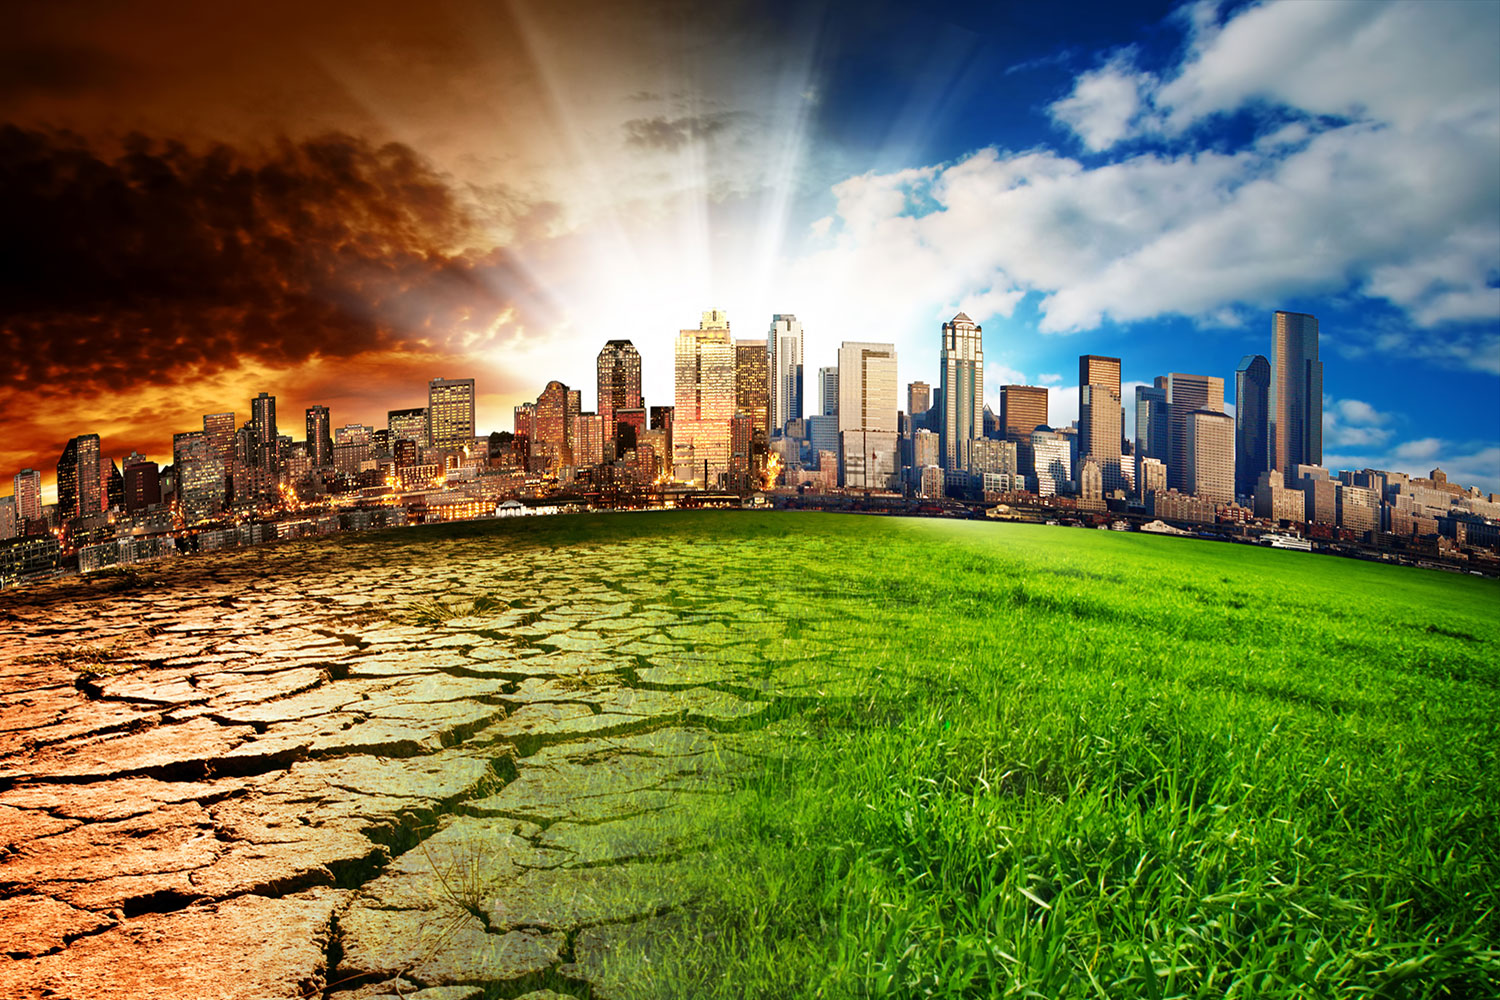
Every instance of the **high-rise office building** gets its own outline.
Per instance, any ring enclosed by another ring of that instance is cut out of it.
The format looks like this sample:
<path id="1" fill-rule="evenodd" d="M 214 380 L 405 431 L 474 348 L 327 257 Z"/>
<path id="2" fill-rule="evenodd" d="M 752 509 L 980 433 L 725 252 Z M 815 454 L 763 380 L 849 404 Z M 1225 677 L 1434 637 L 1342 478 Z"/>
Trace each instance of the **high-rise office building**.
<path id="1" fill-rule="evenodd" d="M 838 410 L 838 370 L 836 366 L 820 367 L 818 376 L 819 392 L 820 414 L 826 417 L 836 417 Z"/>
<path id="2" fill-rule="evenodd" d="M 768 335 L 769 373 L 769 400 L 771 432 L 774 436 L 782 434 L 788 421 L 801 418 L 803 414 L 803 331 L 800 323 L 793 314 L 774 314 Z"/>
<path id="3" fill-rule="evenodd" d="M 983 369 L 982 328 L 961 311 L 949 322 L 942 325 L 940 396 L 942 409 L 940 430 L 942 465 L 945 470 L 968 470 L 973 441 L 984 437 L 983 412 Z"/>
<path id="4" fill-rule="evenodd" d="M 1048 424 L 1048 391 L 1044 386 L 1004 385 L 1001 389 L 1001 429 L 1005 438 L 1019 442 L 1028 442 L 1036 427 Z"/>
<path id="5" fill-rule="evenodd" d="M 333 464 L 333 441 L 331 433 L 331 417 L 329 407 L 321 405 L 315 405 L 306 409 L 306 439 L 309 462 L 313 468 L 324 468 Z"/>
<path id="6" fill-rule="evenodd" d="M 897 382 L 897 353 L 894 345 L 889 343 L 846 342 L 839 347 L 839 432 L 851 430 L 898 431 L 899 402 Z"/>
<path id="7" fill-rule="evenodd" d="M 888 489 L 895 485 L 899 476 L 897 352 L 892 343 L 844 342 L 838 351 L 839 397 L 838 423 L 842 456 L 844 485 L 858 489 Z"/>
<path id="8" fill-rule="evenodd" d="M 19 526 L 18 533 L 24 531 L 25 522 L 42 520 L 42 487 L 41 472 L 27 467 L 13 477 L 13 493 L 16 503 L 16 514 Z"/>
<path id="9" fill-rule="evenodd" d="M 1028 444 L 1032 458 L 1031 462 L 1038 496 L 1051 496 L 1070 486 L 1073 476 L 1073 442 L 1065 435 L 1042 423 L 1030 433 Z"/>
<path id="10" fill-rule="evenodd" d="M 662 433 L 662 451 L 659 457 L 669 472 L 673 453 L 672 427 L 674 412 L 674 408 L 670 406 L 653 406 L 648 408 L 649 418 L 649 430 Z"/>
<path id="11" fill-rule="evenodd" d="M 236 416 L 233 411 L 202 415 L 203 432 L 211 447 L 227 468 L 234 458 L 235 450 Z"/>
<path id="12" fill-rule="evenodd" d="M 100 470 L 100 440 L 97 434 L 88 434 L 69 439 L 60 457 L 57 466 L 58 516 L 63 521 L 102 511 L 105 497 L 101 489 Z"/>
<path id="13" fill-rule="evenodd" d="M 727 319 L 719 309 L 704 312 L 701 327 L 681 331 L 675 345 L 675 403 L 672 419 L 673 470 L 676 480 L 716 489 L 728 472 L 731 447 L 731 420 L 735 409 L 734 353 Z M 798 353 L 800 363 L 800 329 Z M 771 400 L 774 413 L 775 396 Z"/>
<path id="14" fill-rule="evenodd" d="M 1180 373 L 1171 373 L 1166 376 L 1170 453 L 1167 463 L 1168 488 L 1189 493 L 1189 467 L 1188 420 L 1191 414 L 1199 410 L 1223 411 L 1223 378 Z"/>
<path id="15" fill-rule="evenodd" d="M 1105 493 L 1125 488 L 1126 482 L 1121 466 L 1123 433 L 1123 412 L 1121 394 L 1121 359 L 1094 355 L 1084 355 L 1079 357 L 1079 459 L 1092 458 L 1098 467 Z"/>
<path id="16" fill-rule="evenodd" d="M 388 411 L 387 428 L 393 441 L 406 440 L 412 441 L 420 447 L 429 446 L 427 410 L 423 407 L 392 410 Z"/>
<path id="17" fill-rule="evenodd" d="M 177 504 L 184 522 L 188 526 L 199 524 L 212 518 L 224 506 L 225 492 L 225 471 L 223 465 L 203 432 L 174 433 L 173 442 L 174 471 L 177 484 Z"/>
<path id="18" fill-rule="evenodd" d="M 914 381 L 908 384 L 908 414 L 913 417 L 927 412 L 932 404 L 932 397 L 931 386 L 924 381 Z"/>
<path id="19" fill-rule="evenodd" d="M 1135 391 L 1136 401 L 1136 442 L 1135 453 L 1138 459 L 1145 458 L 1155 459 L 1165 464 L 1170 458 L 1170 423 L 1167 402 L 1167 380 L 1165 376 L 1156 376 L 1153 386 L 1137 386 Z"/>
<path id="20" fill-rule="evenodd" d="M 616 437 L 616 411 L 643 408 L 641 360 L 639 352 L 630 340 L 609 340 L 601 350 L 596 361 L 598 400 L 597 413 L 602 419 L 607 437 L 612 440 Z"/>
<path id="21" fill-rule="evenodd" d="M 752 435 L 758 431 L 763 439 L 769 437 L 769 367 L 768 342 L 764 339 L 738 339 L 734 341 L 735 353 L 735 408 L 737 413 L 742 413 L 750 417 Z"/>
<path id="22" fill-rule="evenodd" d="M 475 434 L 475 379 L 435 379 L 429 381 L 429 398 L 427 410 L 428 440 L 433 447 L 457 451 L 472 447 Z"/>
<path id="23" fill-rule="evenodd" d="M 1298 464 L 1317 466 L 1322 463 L 1322 399 L 1323 367 L 1318 358 L 1318 324 L 1316 318 L 1307 314 L 1277 311 L 1273 315 L 1272 350 L 1269 364 L 1271 375 L 1268 406 L 1270 438 L 1269 445 L 1272 468 L 1282 473 L 1288 485 L 1294 485 L 1295 468 Z"/>
<path id="24" fill-rule="evenodd" d="M 1246 355 L 1236 369 L 1235 456 L 1235 491 L 1237 496 L 1249 498 L 1254 496 L 1261 474 L 1270 469 L 1269 428 L 1269 398 L 1271 371 L 1267 358 L 1259 355 Z"/>
<path id="25" fill-rule="evenodd" d="M 582 413 L 573 418 L 573 442 L 571 447 L 573 464 L 580 467 L 597 466 L 604 460 L 605 423 L 601 415 L 593 413 Z"/>
<path id="26" fill-rule="evenodd" d="M 123 475 L 124 508 L 127 512 L 134 513 L 161 502 L 160 475 L 157 463 L 147 460 L 142 456 L 136 455 L 126 462 Z"/>
<path id="27" fill-rule="evenodd" d="M 1201 499 L 1222 503 L 1232 502 L 1235 496 L 1233 448 L 1234 420 L 1227 414 L 1215 409 L 1198 409 L 1189 414 L 1185 423 L 1186 437 L 1187 478 L 1185 491 Z"/>
<path id="28" fill-rule="evenodd" d="M 279 449 L 276 406 L 276 397 L 262 391 L 251 403 L 252 413 L 250 424 L 251 448 L 248 460 L 251 465 L 266 471 L 273 472 L 279 468 Z"/>
<path id="29" fill-rule="evenodd" d="M 571 464 L 571 456 L 568 449 L 568 387 L 559 381 L 553 380 L 548 382 L 535 404 L 532 440 L 532 456 L 544 459 L 548 466 L 557 467 Z"/>

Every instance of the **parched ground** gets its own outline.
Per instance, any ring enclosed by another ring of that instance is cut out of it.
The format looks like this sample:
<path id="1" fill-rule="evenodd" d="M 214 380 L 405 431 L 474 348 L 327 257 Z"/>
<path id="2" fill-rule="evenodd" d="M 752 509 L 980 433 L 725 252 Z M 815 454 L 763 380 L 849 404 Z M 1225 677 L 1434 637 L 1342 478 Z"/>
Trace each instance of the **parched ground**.
<path id="1" fill-rule="evenodd" d="M 20 998 L 278 998 L 627 996 L 633 989 L 610 971 L 610 955 L 691 917 L 690 876 L 712 834 L 694 822 L 694 802 L 725 787 L 773 705 L 760 678 L 780 626 L 755 600 L 724 601 L 708 584 L 725 567 L 659 540 L 608 547 L 538 542 L 521 526 L 475 533 L 429 530 L 245 551 L 0 595 L 0 948 L 0 996 Z"/>

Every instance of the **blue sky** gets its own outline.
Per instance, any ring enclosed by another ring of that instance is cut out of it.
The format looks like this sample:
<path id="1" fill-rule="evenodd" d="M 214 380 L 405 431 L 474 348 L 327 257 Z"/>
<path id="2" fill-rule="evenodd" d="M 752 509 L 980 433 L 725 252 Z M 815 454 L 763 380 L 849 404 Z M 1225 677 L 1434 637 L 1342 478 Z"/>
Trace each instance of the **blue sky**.
<path id="1" fill-rule="evenodd" d="M 867 27 L 841 12 L 818 87 L 817 129 L 840 151 L 829 169 L 849 171 L 838 198 L 813 184 L 804 211 L 826 213 L 825 253 L 886 262 L 889 273 L 936 279 L 909 289 L 929 312 L 927 330 L 896 333 L 905 378 L 934 378 L 941 308 L 958 304 L 983 324 L 995 384 L 1014 377 L 1072 387 L 1078 353 L 1119 354 L 1127 382 L 1175 370 L 1221 375 L 1233 394 L 1233 370 L 1243 353 L 1269 354 L 1270 314 L 1276 308 L 1314 313 L 1320 320 L 1327 400 L 1326 455 L 1332 465 L 1372 463 L 1423 472 L 1434 463 L 1489 490 L 1500 489 L 1500 98 L 1500 4 L 1294 4 L 1055 6 L 938 17 L 888 8 Z M 1053 419 L 1072 416 L 1067 391 L 1054 393 Z M 877 315 L 893 313 L 877 283 Z"/>

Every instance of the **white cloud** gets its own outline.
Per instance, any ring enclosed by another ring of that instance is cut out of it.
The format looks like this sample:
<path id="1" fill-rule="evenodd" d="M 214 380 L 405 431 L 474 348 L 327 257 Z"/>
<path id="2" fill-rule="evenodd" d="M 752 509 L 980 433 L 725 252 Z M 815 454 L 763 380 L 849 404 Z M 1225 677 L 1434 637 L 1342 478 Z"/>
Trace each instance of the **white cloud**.
<path id="1" fill-rule="evenodd" d="M 1054 385 L 1062 381 L 1062 375 L 1054 373 L 1045 373 L 1037 375 L 1037 379 L 1040 384 L 1047 385 Z"/>
<path id="2" fill-rule="evenodd" d="M 1293 297 L 1355 293 L 1387 299 L 1423 329 L 1421 354 L 1442 362 L 1490 370 L 1500 367 L 1497 337 L 1455 329 L 1453 323 L 1490 323 L 1500 314 L 1500 290 L 1491 286 L 1500 260 L 1500 128 L 1500 49 L 1492 45 L 1500 4 L 1369 5 L 1333 3 L 1255 5 L 1216 29 L 1210 6 L 1188 12 L 1196 31 L 1185 64 L 1153 97 L 1159 128 L 1185 128 L 1209 115 L 1267 101 L 1286 104 L 1307 121 L 1272 120 L 1267 135 L 1239 150 L 1140 153 L 1092 168 L 1042 148 L 1017 153 L 988 147 L 950 164 L 852 178 L 835 188 L 838 206 L 828 245 L 796 264 L 794 276 L 808 289 L 842 289 L 854 325 L 885 324 L 912 312 L 899 301 L 919 288 L 928 302 L 975 302 L 974 318 L 1008 317 L 1026 292 L 1039 294 L 1040 330 L 1061 333 L 1176 314 L 1214 323 L 1250 310 L 1277 308 Z M 1140 118 L 1123 92 L 1132 69 L 1126 56 L 1081 77 L 1071 96 L 1052 108 L 1092 149 L 1124 135 L 1119 122 Z M 1155 85 L 1136 73 L 1136 99 Z M 1347 41 L 1359 57 L 1348 56 L 1331 38 Z M 1314 118 L 1348 114 L 1344 123 Z"/>
<path id="3" fill-rule="evenodd" d="M 1070 95 L 1050 106 L 1049 111 L 1054 120 L 1069 127 L 1091 152 L 1109 148 L 1131 133 L 1132 123 L 1142 108 L 1142 92 L 1154 83 L 1150 77 L 1137 71 L 1130 52 L 1117 55 L 1104 66 L 1079 76 Z"/>
<path id="4" fill-rule="evenodd" d="M 1380 411 L 1368 403 L 1357 399 L 1333 399 L 1325 396 L 1322 421 L 1324 445 L 1336 449 L 1381 449 L 1392 437 L 1392 430 L 1386 426 L 1391 420 L 1391 415 Z"/>
<path id="5" fill-rule="evenodd" d="M 1204 31 L 1207 20 L 1200 17 L 1189 59 L 1174 78 L 1162 84 L 1155 98 L 1170 127 L 1184 128 L 1207 115 L 1236 109 L 1251 101 L 1264 101 L 1316 114 L 1386 122 L 1405 130 L 1490 116 L 1495 89 L 1500 9 L 1492 3 L 1422 2 L 1375 4 L 1350 0 L 1258 4 L 1241 11 L 1219 29 Z"/>

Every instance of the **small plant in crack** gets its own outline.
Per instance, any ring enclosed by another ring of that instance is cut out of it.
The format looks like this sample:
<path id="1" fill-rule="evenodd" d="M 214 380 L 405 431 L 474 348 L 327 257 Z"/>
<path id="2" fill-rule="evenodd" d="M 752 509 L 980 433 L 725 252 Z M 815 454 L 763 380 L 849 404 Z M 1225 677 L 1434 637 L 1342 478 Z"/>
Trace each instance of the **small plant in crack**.
<path id="1" fill-rule="evenodd" d="M 403 624 L 432 626 L 444 624 L 454 619 L 481 616 L 508 609 L 508 604 L 493 597 L 482 596 L 469 601 L 455 600 L 450 602 L 437 597 L 407 602 L 388 614 L 391 619 Z"/>
<path id="2" fill-rule="evenodd" d="M 128 650 L 124 643 L 86 644 L 64 648 L 42 654 L 18 658 L 17 663 L 35 665 L 58 665 L 70 668 L 86 677 L 101 677 L 115 675 L 134 668 L 136 664 L 122 661 Z"/>

